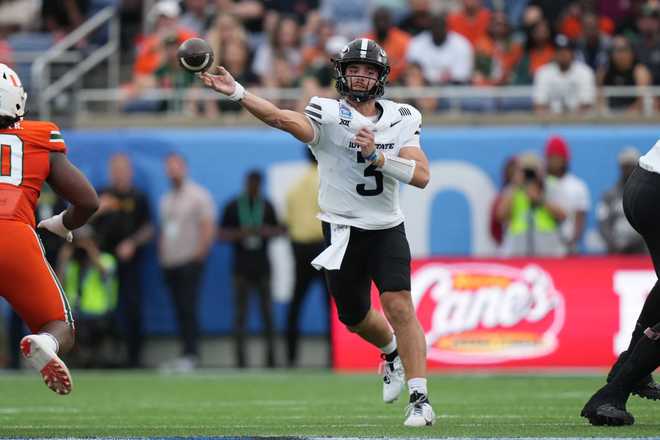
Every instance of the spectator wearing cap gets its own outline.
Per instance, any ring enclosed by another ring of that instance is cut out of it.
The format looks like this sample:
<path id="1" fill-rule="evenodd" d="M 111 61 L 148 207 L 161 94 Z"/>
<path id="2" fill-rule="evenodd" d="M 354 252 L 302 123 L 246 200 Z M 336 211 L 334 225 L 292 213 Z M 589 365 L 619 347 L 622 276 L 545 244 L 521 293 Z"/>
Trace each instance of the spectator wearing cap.
<path id="1" fill-rule="evenodd" d="M 637 25 L 639 32 L 639 37 L 634 47 L 635 52 L 640 62 L 648 67 L 652 75 L 654 85 L 660 85 L 660 10 L 658 6 L 648 3 L 641 8 L 641 15 L 637 21 Z"/>
<path id="2" fill-rule="evenodd" d="M 533 92 L 533 100 L 536 112 L 540 114 L 551 112 L 557 114 L 568 112 L 580 113 L 588 111 L 593 108 L 596 100 L 596 85 L 594 73 L 589 66 L 575 59 L 575 47 L 573 42 L 565 36 L 560 34 L 555 39 L 556 52 L 554 61 L 547 64 L 539 69 L 534 77 Z"/>
<path id="3" fill-rule="evenodd" d="M 607 246 L 607 252 L 611 254 L 633 254 L 646 253 L 647 249 L 642 237 L 630 224 L 625 216 L 622 202 L 625 183 L 637 164 L 640 156 L 639 152 L 635 147 L 629 146 L 621 151 L 618 156 L 618 162 L 620 173 L 619 179 L 613 187 L 604 194 L 597 207 L 596 214 L 600 233 Z"/>
<path id="4" fill-rule="evenodd" d="M 565 221 L 561 224 L 560 235 L 567 253 L 575 253 L 585 230 L 586 222 L 586 217 L 591 205 L 589 190 L 583 180 L 569 172 L 571 153 L 567 143 L 561 136 L 553 136 L 547 142 L 545 150 L 546 164 L 546 185 L 549 199 L 561 206 L 566 215 Z"/>
<path id="5" fill-rule="evenodd" d="M 470 82 L 473 72 L 474 60 L 473 49 L 468 40 L 458 33 L 447 30 L 445 15 L 437 15 L 433 17 L 431 29 L 420 34 L 413 38 L 410 44 L 407 55 L 407 62 L 420 65 L 426 80 L 430 85 L 449 84 L 464 84 Z"/>
<path id="6" fill-rule="evenodd" d="M 163 0 L 155 4 L 148 13 L 147 21 L 151 28 L 151 32 L 144 38 L 143 42 L 139 45 L 134 67 L 134 77 L 153 74 L 161 64 L 165 55 L 165 43 L 173 38 L 179 43 L 196 36 L 194 32 L 180 25 L 179 21 L 180 9 L 178 2 L 171 0 Z"/>
<path id="7" fill-rule="evenodd" d="M 196 36 L 193 32 L 179 25 L 178 18 L 180 14 L 180 8 L 177 1 L 169 0 L 163 0 L 155 4 L 150 10 L 147 19 L 151 31 L 138 46 L 133 69 L 133 77 L 130 83 L 123 86 L 121 90 L 122 94 L 121 98 L 124 111 L 130 112 L 139 111 L 159 111 L 165 107 L 164 101 L 155 95 L 153 91 L 160 81 L 156 74 L 157 69 L 168 64 L 167 55 L 177 48 L 186 39 Z M 149 99 L 149 93 L 154 99 Z"/>
<path id="8" fill-rule="evenodd" d="M 406 65 L 406 54 L 411 38 L 409 34 L 394 26 L 390 9 L 383 7 L 376 9 L 373 15 L 373 31 L 365 35 L 365 37 L 376 41 L 387 53 L 390 64 L 390 71 L 388 80 L 393 83 L 397 81 L 405 69 Z"/>

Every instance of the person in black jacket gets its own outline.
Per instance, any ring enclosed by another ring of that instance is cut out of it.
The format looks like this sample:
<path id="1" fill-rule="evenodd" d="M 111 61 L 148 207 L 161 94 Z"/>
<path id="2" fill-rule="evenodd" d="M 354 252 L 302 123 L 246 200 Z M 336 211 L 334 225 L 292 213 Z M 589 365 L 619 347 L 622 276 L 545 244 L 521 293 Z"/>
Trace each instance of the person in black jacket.
<path id="1" fill-rule="evenodd" d="M 149 205 L 146 195 L 133 185 L 133 167 L 127 155 L 119 153 L 110 159 L 110 185 L 99 192 L 100 206 L 99 213 L 95 220 L 94 225 L 101 244 L 101 250 L 113 254 L 118 261 L 119 301 L 119 316 L 127 346 L 126 368 L 136 368 L 140 366 L 143 341 L 142 316 L 142 291 L 140 277 L 140 265 L 143 247 L 154 237 L 154 229 L 150 219 Z"/>
<path id="2" fill-rule="evenodd" d="M 247 175 L 245 191 L 229 203 L 224 209 L 219 232 L 220 239 L 233 243 L 234 250 L 233 261 L 233 275 L 235 299 L 235 336 L 237 364 L 240 368 L 246 367 L 245 340 L 249 296 L 250 290 L 254 290 L 258 295 L 263 324 L 263 330 L 266 341 L 266 367 L 275 367 L 275 334 L 272 314 L 270 280 L 271 269 L 267 251 L 269 239 L 284 232 L 279 225 L 272 203 L 261 195 L 262 176 L 259 171 L 252 171 Z"/>

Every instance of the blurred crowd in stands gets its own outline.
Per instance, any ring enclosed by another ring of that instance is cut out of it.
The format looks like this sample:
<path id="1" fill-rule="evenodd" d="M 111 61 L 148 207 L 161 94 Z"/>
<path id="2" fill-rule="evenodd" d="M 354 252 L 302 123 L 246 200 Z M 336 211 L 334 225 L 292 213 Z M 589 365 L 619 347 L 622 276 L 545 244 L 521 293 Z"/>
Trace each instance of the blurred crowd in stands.
<path id="1" fill-rule="evenodd" d="M 586 112 L 602 105 L 619 112 L 639 112 L 644 104 L 634 91 L 627 96 L 601 96 L 601 86 L 621 86 L 640 87 L 660 84 L 660 0 L 241 0 L 48 0 L 0 0 L 0 61 L 12 63 L 11 33 L 26 28 L 50 32 L 56 41 L 104 5 L 115 5 L 120 13 L 122 28 L 122 64 L 133 67 L 121 90 L 125 111 L 181 111 L 210 117 L 222 112 L 240 110 L 234 103 L 200 100 L 200 83 L 177 66 L 176 49 L 181 42 L 195 35 L 206 39 L 215 51 L 215 65 L 222 64 L 245 86 L 276 89 L 302 87 L 304 93 L 282 98 L 280 105 L 292 108 L 301 107 L 310 95 L 334 95 L 332 57 L 351 39 L 364 36 L 377 40 L 386 50 L 391 62 L 390 84 L 410 87 L 455 85 L 488 86 L 517 85 L 532 86 L 532 94 L 524 99 L 512 99 L 504 106 L 536 109 L 540 113 Z M 424 97 L 410 102 L 426 111 L 442 111 L 448 104 L 441 99 Z M 159 99 L 156 88 L 175 91 L 179 99 Z M 484 111 L 484 101 L 474 104 Z"/>

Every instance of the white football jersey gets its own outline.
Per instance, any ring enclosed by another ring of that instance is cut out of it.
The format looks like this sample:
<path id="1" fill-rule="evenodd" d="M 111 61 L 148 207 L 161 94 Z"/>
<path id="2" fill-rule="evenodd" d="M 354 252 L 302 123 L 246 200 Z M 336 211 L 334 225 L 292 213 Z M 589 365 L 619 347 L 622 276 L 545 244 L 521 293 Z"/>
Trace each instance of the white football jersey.
<path id="1" fill-rule="evenodd" d="M 377 149 L 387 156 L 398 156 L 402 147 L 420 147 L 421 113 L 412 106 L 382 99 L 376 101 L 383 111 L 376 123 L 359 113 L 347 101 L 316 97 L 312 97 L 304 112 L 315 128 L 315 138 L 309 146 L 318 161 L 320 180 L 319 201 L 320 211 L 319 218 L 325 222 L 347 225 L 370 230 L 391 228 L 405 220 L 399 204 L 399 182 L 395 179 L 384 175 L 362 158 L 359 146 L 354 143 L 355 134 L 363 127 L 368 127 L 374 134 Z"/>
<path id="2" fill-rule="evenodd" d="M 639 159 L 639 165 L 644 169 L 651 172 L 660 173 L 660 139 L 648 152 Z"/>

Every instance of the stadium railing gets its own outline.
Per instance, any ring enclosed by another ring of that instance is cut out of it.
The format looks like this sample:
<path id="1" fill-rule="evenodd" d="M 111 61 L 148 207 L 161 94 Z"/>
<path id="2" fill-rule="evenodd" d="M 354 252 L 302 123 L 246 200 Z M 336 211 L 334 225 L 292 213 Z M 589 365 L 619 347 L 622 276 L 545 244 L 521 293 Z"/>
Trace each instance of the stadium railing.
<path id="1" fill-rule="evenodd" d="M 391 86 L 385 96 L 400 101 L 411 101 L 417 99 L 435 99 L 438 107 L 432 112 L 425 112 L 425 117 L 431 113 L 443 118 L 463 117 L 486 118 L 497 116 L 506 118 L 539 117 L 533 113 L 532 86 L 492 87 L 474 87 L 464 86 L 412 88 Z M 608 121 L 638 119 L 643 121 L 660 118 L 660 113 L 655 104 L 660 101 L 660 87 L 631 87 L 605 87 L 598 90 L 600 104 L 595 106 L 593 110 L 579 115 L 573 114 L 552 115 L 548 114 L 542 117 L 551 119 L 558 118 L 588 119 L 592 118 Z M 86 120 L 106 115 L 121 116 L 115 110 L 119 108 L 123 95 L 121 89 L 80 89 L 73 97 L 73 110 L 78 120 Z M 139 98 L 144 101 L 161 101 L 165 103 L 176 103 L 191 99 L 189 89 L 152 89 Z M 304 96 L 303 90 L 299 88 L 270 89 L 266 88 L 251 88 L 254 92 L 268 99 L 295 102 Z M 610 108 L 607 104 L 609 98 L 621 98 L 624 97 L 640 97 L 642 101 L 641 111 L 630 112 Z M 219 101 L 227 99 L 214 92 L 200 88 L 192 99 L 199 101 Z M 159 117 L 186 117 L 180 110 L 181 106 L 171 105 L 166 107 L 179 108 L 158 113 Z M 227 114 L 232 124 L 243 117 L 242 113 L 231 116 Z"/>
<path id="2" fill-rule="evenodd" d="M 52 111 L 52 101 L 69 88 L 80 88 L 83 76 L 104 61 L 108 62 L 106 73 L 107 77 L 107 86 L 114 89 L 119 86 L 120 62 L 120 21 L 116 8 L 110 6 L 103 9 L 98 12 L 44 53 L 35 59 L 31 67 L 31 84 L 36 95 L 37 109 L 41 118 L 50 120 Z M 107 37 L 101 45 L 91 48 L 82 55 L 80 61 L 72 64 L 68 70 L 53 80 L 51 68 L 53 64 L 58 62 L 68 53 L 84 40 L 107 28 Z"/>

